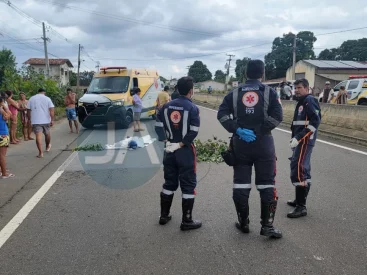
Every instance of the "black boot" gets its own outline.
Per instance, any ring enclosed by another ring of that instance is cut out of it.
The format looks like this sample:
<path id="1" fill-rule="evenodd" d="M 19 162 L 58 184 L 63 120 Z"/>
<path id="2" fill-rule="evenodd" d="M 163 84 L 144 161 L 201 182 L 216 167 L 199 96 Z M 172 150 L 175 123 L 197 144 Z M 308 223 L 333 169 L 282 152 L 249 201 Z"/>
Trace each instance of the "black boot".
<path id="1" fill-rule="evenodd" d="M 274 200 L 266 203 L 262 201 L 261 204 L 261 223 L 262 227 L 261 228 L 260 235 L 267 236 L 273 238 L 282 238 L 282 232 L 277 229 L 273 227 L 273 224 L 277 206 L 277 202 L 278 201 Z"/>
<path id="2" fill-rule="evenodd" d="M 181 227 L 180 227 L 182 231 L 196 229 L 200 228 L 202 224 L 201 221 L 196 220 L 192 220 L 192 213 L 194 202 L 195 199 L 194 198 L 190 199 L 182 199 L 182 211 L 183 213 Z"/>
<path id="3" fill-rule="evenodd" d="M 168 214 L 170 214 L 170 209 L 171 207 L 174 194 L 170 195 L 165 194 L 161 192 L 160 194 L 161 202 L 161 215 L 159 220 L 159 224 L 164 225 L 168 223 L 171 219 L 172 217 Z"/>
<path id="4" fill-rule="evenodd" d="M 296 198 L 295 200 L 289 201 L 288 200 L 287 204 L 293 207 L 296 207 L 297 205 Z M 311 184 L 312 183 L 308 183 L 308 185 L 306 189 L 306 199 L 310 190 Z M 297 192 L 296 189 L 295 192 Z"/>
<path id="5" fill-rule="evenodd" d="M 248 200 L 247 200 L 243 202 L 236 202 L 235 200 L 235 205 L 238 218 L 238 222 L 235 223 L 235 226 L 244 233 L 248 233 L 250 232 L 249 227 L 249 211 Z"/>
<path id="6" fill-rule="evenodd" d="M 306 201 L 307 196 L 309 191 L 309 187 L 310 185 L 306 186 L 308 187 L 298 186 L 296 188 L 296 208 L 291 212 L 287 214 L 287 217 L 290 218 L 298 218 L 303 216 L 307 216 Z"/>

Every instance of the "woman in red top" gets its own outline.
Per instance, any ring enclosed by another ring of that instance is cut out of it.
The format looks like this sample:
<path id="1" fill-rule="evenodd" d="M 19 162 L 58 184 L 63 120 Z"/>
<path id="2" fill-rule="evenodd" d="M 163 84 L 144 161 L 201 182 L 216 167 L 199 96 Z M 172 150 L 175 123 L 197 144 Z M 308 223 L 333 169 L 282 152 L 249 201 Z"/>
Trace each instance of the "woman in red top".
<path id="1" fill-rule="evenodd" d="M 6 91 L 7 97 L 8 95 L 7 101 L 9 108 L 10 113 L 11 111 L 11 115 L 10 122 L 11 120 L 10 129 L 10 143 L 13 144 L 17 144 L 21 141 L 20 140 L 16 138 L 17 125 L 18 115 L 19 106 L 17 102 L 12 98 L 13 96 L 13 92 L 11 91 Z"/>

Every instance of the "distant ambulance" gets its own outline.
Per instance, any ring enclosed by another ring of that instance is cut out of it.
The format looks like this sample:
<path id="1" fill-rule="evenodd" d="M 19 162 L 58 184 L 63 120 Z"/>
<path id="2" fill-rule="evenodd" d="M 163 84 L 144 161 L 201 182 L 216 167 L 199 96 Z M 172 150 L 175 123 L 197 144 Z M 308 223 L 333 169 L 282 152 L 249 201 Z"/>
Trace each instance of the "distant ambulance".
<path id="1" fill-rule="evenodd" d="M 79 99 L 78 104 L 78 118 L 83 127 L 88 128 L 92 128 L 96 125 L 101 124 L 106 124 L 109 122 L 115 122 L 117 127 L 122 128 L 128 128 L 133 119 L 133 109 L 132 98 L 136 88 L 140 88 L 143 107 L 141 118 L 150 118 L 155 119 L 156 100 L 159 92 L 164 88 L 162 83 L 156 70 L 138 69 L 128 69 L 125 67 L 102 67 L 94 76 L 84 96 Z"/>

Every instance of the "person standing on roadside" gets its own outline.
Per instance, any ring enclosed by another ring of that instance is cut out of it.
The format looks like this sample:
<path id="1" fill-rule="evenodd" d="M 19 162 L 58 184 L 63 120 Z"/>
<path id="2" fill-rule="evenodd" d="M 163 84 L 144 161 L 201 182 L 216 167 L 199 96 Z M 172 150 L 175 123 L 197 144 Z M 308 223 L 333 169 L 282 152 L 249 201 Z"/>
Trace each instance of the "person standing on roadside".
<path id="1" fill-rule="evenodd" d="M 10 141 L 8 125 L 7 126 L 7 121 L 11 116 L 12 115 L 8 108 L 6 104 L 6 97 L 5 93 L 2 93 L 0 99 L 0 115 L 1 113 L 0 120 L 0 156 L 1 178 L 5 179 L 13 177 L 15 176 L 9 172 L 6 168 L 6 156 Z"/>
<path id="2" fill-rule="evenodd" d="M 7 95 L 7 100 L 9 111 L 11 112 L 10 123 L 10 144 L 17 144 L 21 141 L 16 137 L 17 130 L 18 116 L 18 112 L 19 106 L 17 102 L 13 99 L 13 92 L 9 90 L 5 92 Z"/>
<path id="3" fill-rule="evenodd" d="M 26 141 L 30 140 L 34 140 L 31 136 L 32 130 L 32 126 L 29 120 L 28 121 L 27 111 L 27 107 L 28 101 L 24 92 L 21 92 L 20 95 L 20 100 L 18 101 L 19 107 L 19 111 L 23 127 L 23 132 L 24 140 Z"/>
<path id="4" fill-rule="evenodd" d="M 49 152 L 51 148 L 51 138 L 50 127 L 52 127 L 54 123 L 54 105 L 51 99 L 45 95 L 46 91 L 42 88 L 38 89 L 38 94 L 31 97 L 28 102 L 27 107 L 28 120 L 31 121 L 32 127 L 34 132 L 36 136 L 36 142 L 39 153 L 38 158 L 43 158 L 42 141 L 42 133 L 45 137 L 46 151 Z"/>
<path id="5" fill-rule="evenodd" d="M 79 132 L 78 122 L 77 120 L 76 113 L 76 109 L 75 105 L 76 101 L 76 94 L 71 90 L 73 89 L 69 88 L 67 90 L 67 94 L 64 99 L 64 101 L 66 108 L 66 116 L 68 120 L 70 129 L 70 133 L 73 133 L 73 129 L 72 124 L 74 121 L 74 125 L 76 130 L 77 135 Z"/>

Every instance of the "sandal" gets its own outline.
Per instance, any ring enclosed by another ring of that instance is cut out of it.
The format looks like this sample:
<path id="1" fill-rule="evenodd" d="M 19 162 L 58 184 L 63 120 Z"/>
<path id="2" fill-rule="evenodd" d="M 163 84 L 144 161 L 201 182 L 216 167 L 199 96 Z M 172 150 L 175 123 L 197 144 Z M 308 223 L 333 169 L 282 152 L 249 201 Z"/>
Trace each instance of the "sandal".
<path id="1" fill-rule="evenodd" d="M 2 176 L 2 179 L 12 178 L 16 176 L 15 175 L 10 173 L 9 172 L 8 176 Z"/>

